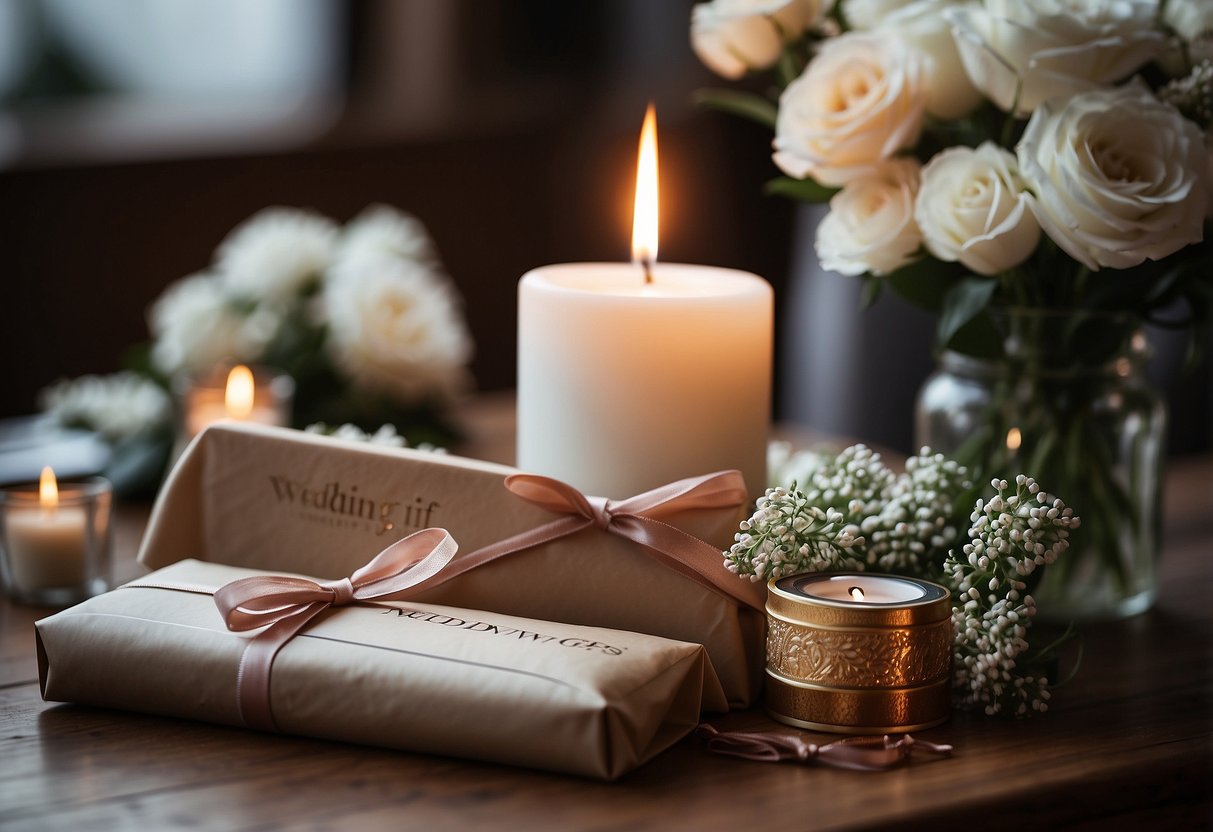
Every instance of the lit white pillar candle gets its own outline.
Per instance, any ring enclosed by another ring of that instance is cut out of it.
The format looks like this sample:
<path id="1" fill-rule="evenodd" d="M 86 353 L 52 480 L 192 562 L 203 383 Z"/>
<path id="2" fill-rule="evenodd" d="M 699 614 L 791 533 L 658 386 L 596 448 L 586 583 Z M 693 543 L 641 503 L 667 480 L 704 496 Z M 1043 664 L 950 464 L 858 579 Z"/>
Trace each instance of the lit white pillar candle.
<path id="1" fill-rule="evenodd" d="M 518 426 L 518 467 L 564 480 L 587 493 L 620 499 L 680 478 L 732 468 L 741 470 L 753 495 L 764 489 L 772 355 L 773 301 L 769 283 L 750 273 L 704 266 L 656 264 L 656 138 L 650 111 L 642 137 L 641 168 L 637 188 L 637 225 L 633 234 L 634 264 L 586 263 L 549 266 L 530 271 L 519 283 Z"/>

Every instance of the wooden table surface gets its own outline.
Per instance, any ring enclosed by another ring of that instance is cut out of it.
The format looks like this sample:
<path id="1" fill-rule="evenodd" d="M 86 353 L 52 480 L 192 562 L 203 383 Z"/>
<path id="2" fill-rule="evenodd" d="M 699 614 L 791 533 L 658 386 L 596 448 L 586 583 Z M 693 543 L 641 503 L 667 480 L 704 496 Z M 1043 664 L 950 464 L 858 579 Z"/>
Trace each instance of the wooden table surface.
<path id="1" fill-rule="evenodd" d="M 1145 828 L 1213 828 L 1213 457 L 1173 463 L 1167 477 L 1166 536 L 1160 596 L 1155 609 L 1131 620 L 1085 627 L 1086 657 L 1074 682 L 1056 692 L 1049 713 L 1023 722 L 962 714 L 920 737 L 956 746 L 952 758 L 917 757 L 897 770 L 874 774 L 807 766 L 748 762 L 712 755 L 693 737 L 613 785 L 526 770 L 74 706 L 42 703 L 38 691 L 31 624 L 52 610 L 0 602 L 0 829 L 427 829 L 681 829 L 714 830 L 845 828 L 966 822 L 976 827 L 1101 828 L 1146 824 Z M 124 507 L 118 524 L 116 577 L 123 581 L 139 573 L 133 557 L 148 507 Z M 499 457 L 510 417 L 499 407 L 485 409 L 471 421 L 470 453 Z M 710 720 L 724 729 L 784 729 L 755 710 Z M 806 735 L 817 743 L 831 740 L 828 735 Z"/>

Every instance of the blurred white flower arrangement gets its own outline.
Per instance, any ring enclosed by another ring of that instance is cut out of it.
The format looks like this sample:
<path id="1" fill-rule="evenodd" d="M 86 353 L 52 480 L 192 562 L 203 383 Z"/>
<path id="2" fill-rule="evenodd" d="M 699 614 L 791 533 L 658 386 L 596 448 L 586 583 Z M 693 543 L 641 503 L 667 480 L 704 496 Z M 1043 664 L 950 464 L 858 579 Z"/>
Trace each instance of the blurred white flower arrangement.
<path id="1" fill-rule="evenodd" d="M 423 225 L 415 218 L 384 205 L 372 205 L 343 228 L 316 213 L 290 208 L 267 208 L 236 228 L 219 246 L 210 268 L 171 286 L 150 308 L 151 363 L 164 376 L 202 375 L 227 362 L 265 364 L 288 372 L 296 381 L 296 422 L 347 422 L 362 425 L 390 423 L 446 438 L 440 420 L 442 409 L 471 385 L 467 365 L 472 353 L 472 342 L 455 288 L 443 270 L 434 245 Z"/>
<path id="2" fill-rule="evenodd" d="M 139 458 L 141 470 L 131 472 L 133 490 L 156 485 L 172 439 L 172 409 L 167 390 L 176 379 L 202 378 L 232 363 L 262 365 L 289 374 L 295 380 L 294 424 L 339 423 L 344 436 L 379 425 L 378 442 L 401 430 L 427 448 L 445 444 L 455 437 L 447 409 L 472 384 L 468 366 L 473 346 L 458 292 L 442 266 L 432 239 L 419 219 L 385 205 L 372 205 L 344 226 L 314 212 L 284 207 L 266 208 L 235 228 L 218 246 L 210 266 L 170 285 L 148 310 L 151 341 L 133 360 L 137 372 L 59 382 L 42 393 L 42 406 L 59 422 L 96 430 L 115 445 L 115 459 Z"/>

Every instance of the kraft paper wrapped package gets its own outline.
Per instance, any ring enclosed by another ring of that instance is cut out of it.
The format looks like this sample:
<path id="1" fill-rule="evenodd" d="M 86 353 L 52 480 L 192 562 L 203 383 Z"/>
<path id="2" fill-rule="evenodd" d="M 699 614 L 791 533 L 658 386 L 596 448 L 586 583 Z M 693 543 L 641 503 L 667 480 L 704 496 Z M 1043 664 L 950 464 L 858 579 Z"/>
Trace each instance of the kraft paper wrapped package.
<path id="1" fill-rule="evenodd" d="M 194 440 L 172 472 L 154 508 L 138 558 L 153 570 L 187 558 L 261 570 L 293 572 L 329 579 L 346 576 L 395 539 L 431 525 L 448 529 L 460 545 L 447 578 L 405 595 L 408 600 L 573 624 L 625 630 L 705 645 L 730 707 L 745 707 L 756 700 L 764 665 L 764 586 L 740 581 L 723 569 L 721 550 L 728 547 L 745 510 L 744 485 L 730 498 L 621 501 L 607 505 L 574 493 L 553 495 L 549 483 L 506 466 L 449 456 L 349 442 L 283 429 L 233 423 L 211 427 Z M 479 557 L 502 542 L 529 536 L 541 540 L 499 557 Z M 714 549 L 690 565 L 657 549 L 681 555 L 705 544 Z M 694 489 L 693 497 L 726 481 L 737 491 L 736 480 L 720 475 Z M 635 540 L 662 537 L 656 549 Z"/>
<path id="2" fill-rule="evenodd" d="M 343 606 L 319 605 L 312 618 L 272 656 L 262 692 L 272 728 L 286 733 L 513 764 L 606 779 L 617 778 L 678 740 L 697 725 L 701 703 L 722 703 L 723 696 L 702 646 L 633 633 L 561 624 L 415 602 L 360 601 L 356 595 Z M 36 623 L 41 687 L 45 699 L 196 719 L 226 725 L 258 727 L 236 690 L 253 676 L 242 663 L 251 640 L 263 639 L 277 624 L 250 634 L 230 631 L 212 593 L 229 582 L 267 573 L 187 559 Z"/>

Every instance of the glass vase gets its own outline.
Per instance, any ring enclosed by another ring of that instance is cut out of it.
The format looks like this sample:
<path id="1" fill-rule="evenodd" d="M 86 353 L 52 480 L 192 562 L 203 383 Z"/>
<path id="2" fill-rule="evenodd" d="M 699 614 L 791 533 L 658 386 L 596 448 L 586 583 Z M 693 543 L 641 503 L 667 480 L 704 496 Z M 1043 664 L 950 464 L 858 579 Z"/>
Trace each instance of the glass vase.
<path id="1" fill-rule="evenodd" d="M 1037 599 L 1041 616 L 1056 621 L 1124 618 L 1149 609 L 1156 595 L 1161 519 L 1160 511 L 1166 416 L 1164 400 L 1145 380 L 1144 366 L 1149 350 L 1144 336 L 1128 316 L 1057 311 L 1015 310 L 992 316 L 1003 350 L 997 358 L 976 358 L 946 351 L 938 358 L 938 367 L 921 388 L 916 409 L 917 442 L 955 457 L 971 468 L 975 483 L 1027 473 L 1045 490 L 1062 498 L 1081 518 L 1081 526 L 1071 535 L 1071 547 L 1056 563 L 1034 574 L 1029 589 Z"/>

